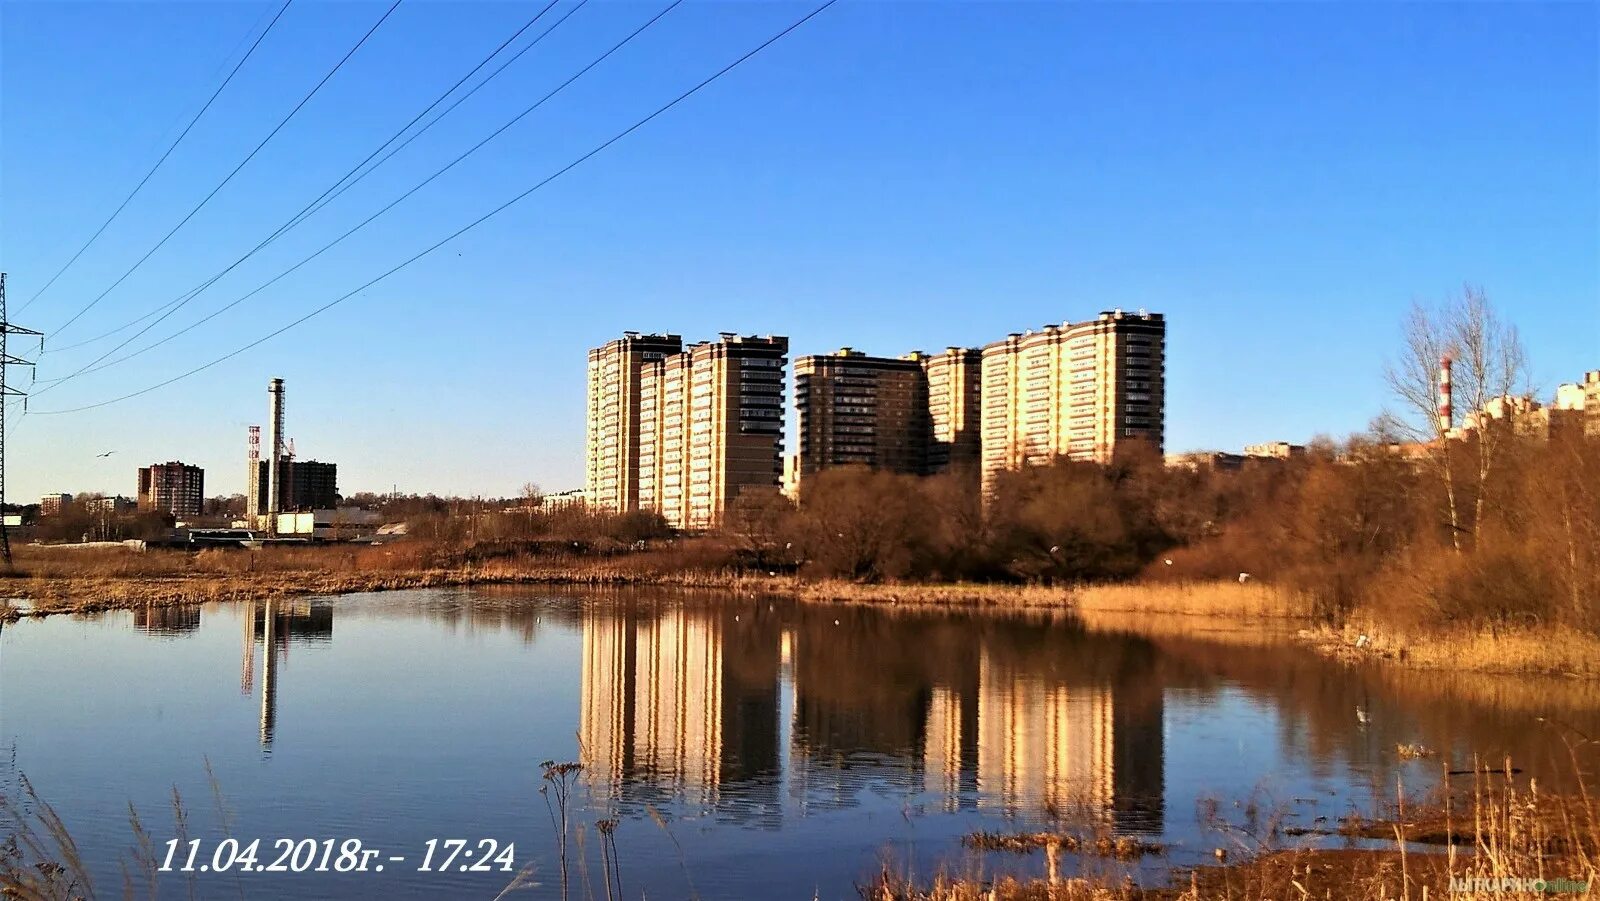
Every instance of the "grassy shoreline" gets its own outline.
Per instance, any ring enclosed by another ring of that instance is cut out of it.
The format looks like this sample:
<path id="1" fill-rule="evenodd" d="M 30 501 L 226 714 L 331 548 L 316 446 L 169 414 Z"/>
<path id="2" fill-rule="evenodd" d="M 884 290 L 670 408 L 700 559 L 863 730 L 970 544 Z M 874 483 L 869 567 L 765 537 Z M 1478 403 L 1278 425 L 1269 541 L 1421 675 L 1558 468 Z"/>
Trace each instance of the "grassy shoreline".
<path id="1" fill-rule="evenodd" d="M 493 560 L 452 566 L 416 565 L 406 559 L 375 561 L 373 556 L 329 551 L 292 551 L 274 565 L 255 566 L 261 560 L 238 554 L 93 555 L 78 559 L 71 553 L 23 562 L 20 573 L 0 581 L 0 594 L 28 602 L 25 609 L 0 610 L 0 618 L 93 612 L 140 607 L 440 587 L 517 584 L 562 586 L 695 588 L 787 596 L 811 603 L 924 606 L 1014 610 L 1041 609 L 1134 614 L 1292 618 L 1306 615 L 1293 598 L 1262 584 L 1188 583 L 1060 586 L 989 583 L 872 583 L 667 565 L 650 557 L 525 559 Z"/>
<path id="2" fill-rule="evenodd" d="M 1324 657 L 1353 661 L 1381 661 L 1411 668 L 1483 673 L 1548 674 L 1600 679 L 1600 638 L 1557 628 L 1399 630 L 1361 622 L 1344 627 L 1312 626 L 1307 605 L 1293 593 L 1261 582 L 1166 582 L 1076 586 L 1017 585 L 972 583 L 864 583 L 691 566 L 669 555 L 642 554 L 614 557 L 509 558 L 438 565 L 408 550 L 317 548 L 278 552 L 269 557 L 244 552 L 152 553 L 57 551 L 29 547 L 19 555 L 19 572 L 0 581 L 0 595 L 24 602 L 22 607 L 0 599 L 0 621 L 141 607 L 473 585 L 536 585 L 609 588 L 642 587 L 709 589 L 789 597 L 808 603 L 960 608 L 990 611 L 1067 610 L 1090 617 L 1104 614 L 1137 632 L 1147 616 L 1272 626 L 1270 632 L 1303 624 L 1291 636 Z"/>
<path id="3" fill-rule="evenodd" d="M 1510 760 L 1500 770 L 1480 764 L 1456 777 L 1446 764 L 1441 781 L 1420 804 L 1398 796 L 1368 818 L 1354 811 L 1325 828 L 1260 834 L 1235 826 L 1217 831 L 1216 864 L 1167 867 L 1166 878 L 1142 885 L 1132 880 L 1135 860 L 1165 855 L 1168 849 L 1110 833 L 1033 832 L 968 834 L 962 844 L 979 852 L 1044 857 L 1041 876 L 985 875 L 981 860 L 976 872 L 937 875 L 922 882 L 885 869 L 861 894 L 876 901 L 1199 901 L 1209 898 L 1260 901 L 1319 898 L 1346 901 L 1434 897 L 1485 898 L 1546 892 L 1593 896 L 1600 881 L 1600 811 L 1583 775 L 1594 760 L 1574 752 L 1570 762 L 1579 781 L 1569 793 L 1556 793 L 1516 779 Z M 1507 880 L 1544 883 L 1545 888 L 1509 887 Z"/>

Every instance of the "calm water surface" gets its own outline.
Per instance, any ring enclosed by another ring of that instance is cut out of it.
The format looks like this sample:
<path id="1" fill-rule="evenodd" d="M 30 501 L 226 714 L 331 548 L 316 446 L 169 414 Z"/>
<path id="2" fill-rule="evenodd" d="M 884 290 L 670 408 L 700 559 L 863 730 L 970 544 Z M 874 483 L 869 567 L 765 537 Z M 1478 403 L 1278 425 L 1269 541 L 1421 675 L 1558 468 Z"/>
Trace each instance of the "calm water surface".
<path id="1" fill-rule="evenodd" d="M 352 838 L 408 861 L 365 874 L 196 874 L 197 897 L 493 898 L 511 879 L 506 873 L 416 872 L 430 837 L 514 842 L 518 864 L 535 863 L 540 886 L 515 896 L 559 897 L 559 864 L 540 762 L 581 761 L 571 807 L 586 839 L 572 847 L 574 897 L 586 897 L 576 861 L 588 861 L 595 896 L 604 898 L 594 821 L 615 815 L 624 894 L 637 898 L 846 898 L 885 861 L 911 873 L 1038 868 L 1039 860 L 972 856 L 959 839 L 975 829 L 1058 828 L 1149 837 L 1170 849 L 1133 873 L 1147 880 L 1274 824 L 1311 826 L 1431 783 L 1440 761 L 1398 762 L 1396 744 L 1419 742 L 1469 766 L 1472 753 L 1513 756 L 1532 773 L 1560 780 L 1548 716 L 1600 734 L 1593 690 L 1560 682 L 1466 678 L 1351 668 L 1324 662 L 1286 644 L 1142 621 L 1086 623 L 1066 616 L 1005 616 L 806 606 L 734 597 L 486 589 L 401 592 L 260 605 L 221 605 L 26 621 L 0 631 L 0 791 L 13 796 L 23 775 L 66 821 L 105 896 L 120 894 L 132 803 L 160 848 L 174 835 L 173 790 L 181 797 L 190 836 L 205 839 L 203 861 L 219 838 Z M 166 875 L 162 894 L 186 895 L 184 876 Z M 1212 811 L 1235 827 L 1219 832 Z"/>

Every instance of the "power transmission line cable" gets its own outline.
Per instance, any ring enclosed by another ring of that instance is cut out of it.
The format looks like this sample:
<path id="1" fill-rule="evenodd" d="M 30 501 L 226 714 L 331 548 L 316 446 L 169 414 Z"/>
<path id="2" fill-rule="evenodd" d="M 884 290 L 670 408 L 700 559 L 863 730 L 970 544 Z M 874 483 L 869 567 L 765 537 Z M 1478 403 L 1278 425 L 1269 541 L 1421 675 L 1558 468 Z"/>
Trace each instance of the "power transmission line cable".
<path id="1" fill-rule="evenodd" d="M 519 59 L 590 1 L 581 0 L 551 26 L 521 48 L 487 76 L 461 95 L 445 110 L 425 124 L 365 171 L 359 171 L 402 136 L 409 129 L 525 32 L 560 1 L 552 0 L 516 32 L 421 112 L 369 155 L 257 245 L 224 269 L 189 291 L 131 321 L 91 338 L 53 350 L 57 354 L 92 344 L 120 333 L 164 312 L 185 304 L 236 267 L 317 212 L 382 165 L 396 153 L 429 129 Z M 64 381 L 68 377 L 46 381 Z"/>
<path id="2" fill-rule="evenodd" d="M 254 157 L 321 89 L 367 41 L 401 4 L 404 0 L 396 0 L 379 19 L 339 61 L 238 165 L 204 198 L 131 267 L 107 288 L 54 331 L 57 335 L 71 326 L 139 268 L 233 179 Z"/>
<path id="3" fill-rule="evenodd" d="M 685 1 L 674 1 L 588 64 L 470 148 L 355 226 L 260 286 L 180 330 L 102 366 L 98 364 L 157 325 L 188 302 L 187 300 L 98 358 L 73 373 L 53 380 L 35 393 L 37 397 L 71 379 L 127 361 L 180 336 L 240 304 L 296 271 L 365 227 L 488 144 L 625 46 Z"/>
<path id="4" fill-rule="evenodd" d="M 60 415 L 81 412 L 122 402 L 160 389 L 198 374 L 250 350 L 302 324 L 386 279 L 501 213 L 581 165 L 673 108 L 797 29 L 839 1 L 826 0 L 822 4 L 681 94 L 530 187 L 452 233 L 420 251 L 376 277 L 285 325 L 230 352 L 166 380 L 115 398 L 74 408 L 46 411 L 33 411 L 30 415 Z"/>
<path id="5" fill-rule="evenodd" d="M 111 214 L 88 239 L 44 285 L 18 308 L 19 313 L 25 310 L 46 291 L 77 261 L 123 211 L 190 132 L 254 53 L 288 8 L 293 0 L 286 0 L 245 54 L 212 93 L 205 103 Z"/>

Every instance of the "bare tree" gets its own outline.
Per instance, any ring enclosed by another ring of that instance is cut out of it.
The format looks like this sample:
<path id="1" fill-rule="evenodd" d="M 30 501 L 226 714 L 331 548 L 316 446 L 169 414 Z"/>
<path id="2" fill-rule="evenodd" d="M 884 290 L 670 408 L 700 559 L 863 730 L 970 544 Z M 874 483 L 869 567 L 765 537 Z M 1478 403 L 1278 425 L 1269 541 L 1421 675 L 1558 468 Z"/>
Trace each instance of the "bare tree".
<path id="1" fill-rule="evenodd" d="M 1492 423 L 1486 413 L 1492 402 L 1503 399 L 1509 419 L 1513 397 L 1527 391 L 1527 361 L 1516 327 L 1501 319 L 1481 288 L 1467 285 L 1460 296 L 1431 307 L 1416 302 L 1405 320 L 1402 354 L 1386 366 L 1386 380 L 1406 414 L 1385 416 L 1386 429 L 1400 436 L 1432 447 L 1429 459 L 1438 471 L 1445 490 L 1453 548 L 1462 550 L 1462 533 L 1474 533 L 1482 517 L 1487 488 L 1510 432 L 1509 423 Z M 1460 435 L 1440 413 L 1440 368 L 1446 357 L 1452 362 L 1452 409 L 1464 411 L 1463 422 L 1476 425 L 1467 441 L 1452 440 Z M 1467 485 L 1461 484 L 1456 455 L 1467 450 L 1474 452 Z M 1471 488 L 1471 522 L 1464 522 L 1460 495 Z"/>
<path id="2" fill-rule="evenodd" d="M 535 482 L 529 481 L 524 483 L 521 489 L 520 496 L 523 505 L 531 508 L 538 506 L 543 499 L 544 493 L 541 487 Z"/>

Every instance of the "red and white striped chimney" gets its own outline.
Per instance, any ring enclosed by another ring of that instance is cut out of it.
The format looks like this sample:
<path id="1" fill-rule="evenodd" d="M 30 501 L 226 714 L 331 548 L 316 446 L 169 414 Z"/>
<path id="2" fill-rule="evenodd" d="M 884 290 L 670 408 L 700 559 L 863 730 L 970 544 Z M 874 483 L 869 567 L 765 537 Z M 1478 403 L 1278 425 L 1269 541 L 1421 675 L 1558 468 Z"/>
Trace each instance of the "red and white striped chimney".
<path id="1" fill-rule="evenodd" d="M 1440 434 L 1447 434 L 1453 426 L 1451 373 L 1452 361 L 1450 354 L 1446 353 L 1441 357 L 1439 366 L 1438 409 L 1438 426 Z"/>

